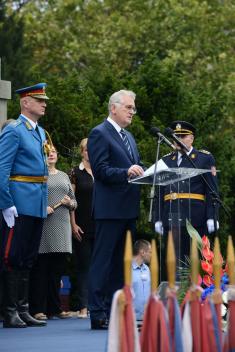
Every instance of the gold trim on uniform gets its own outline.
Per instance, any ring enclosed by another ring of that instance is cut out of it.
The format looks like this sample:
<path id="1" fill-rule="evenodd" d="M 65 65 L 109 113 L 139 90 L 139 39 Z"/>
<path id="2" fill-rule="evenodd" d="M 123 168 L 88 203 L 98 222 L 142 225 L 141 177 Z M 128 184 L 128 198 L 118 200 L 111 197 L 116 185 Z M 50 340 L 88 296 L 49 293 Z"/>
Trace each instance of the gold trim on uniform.
<path id="1" fill-rule="evenodd" d="M 171 200 L 182 199 L 193 199 L 200 200 L 204 201 L 205 200 L 205 196 L 201 194 L 189 193 L 171 193 L 164 196 L 164 198 L 165 201 Z"/>
<path id="2" fill-rule="evenodd" d="M 32 130 L 33 128 L 29 121 L 25 121 L 25 124 L 28 130 Z"/>
<path id="3" fill-rule="evenodd" d="M 18 175 L 13 175 L 12 177 L 11 175 L 9 179 L 12 181 L 22 182 L 35 183 L 46 183 L 48 179 L 48 176 L 34 176 Z"/>
<path id="4" fill-rule="evenodd" d="M 198 150 L 201 152 L 205 154 L 209 154 L 207 155 L 212 154 L 208 151 L 203 149 L 202 150 Z"/>

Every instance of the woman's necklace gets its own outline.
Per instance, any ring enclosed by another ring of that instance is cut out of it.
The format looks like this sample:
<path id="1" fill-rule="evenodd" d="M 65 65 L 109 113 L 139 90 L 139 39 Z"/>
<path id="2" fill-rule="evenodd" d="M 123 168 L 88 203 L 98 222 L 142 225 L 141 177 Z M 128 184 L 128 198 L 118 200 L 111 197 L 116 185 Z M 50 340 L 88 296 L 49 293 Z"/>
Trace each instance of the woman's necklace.
<path id="1" fill-rule="evenodd" d="M 56 168 L 52 168 L 50 169 L 49 170 L 49 175 L 53 175 L 57 174 L 58 170 Z"/>

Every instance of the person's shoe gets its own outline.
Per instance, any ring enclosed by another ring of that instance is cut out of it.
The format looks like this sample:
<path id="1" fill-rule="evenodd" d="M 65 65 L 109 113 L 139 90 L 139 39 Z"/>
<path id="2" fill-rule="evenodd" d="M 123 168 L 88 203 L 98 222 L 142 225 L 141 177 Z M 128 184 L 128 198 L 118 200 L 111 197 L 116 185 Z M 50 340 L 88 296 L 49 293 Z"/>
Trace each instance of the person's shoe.
<path id="1" fill-rule="evenodd" d="M 37 314 L 33 315 L 34 318 L 38 320 L 47 320 L 48 318 L 46 317 L 48 316 L 43 313 L 35 313 Z"/>
<path id="2" fill-rule="evenodd" d="M 63 311 L 59 313 L 54 315 L 56 317 L 57 317 L 61 319 L 65 319 L 70 318 L 72 317 L 72 313 L 71 312 L 67 312 Z"/>
<path id="3" fill-rule="evenodd" d="M 91 322 L 91 330 L 107 330 L 109 325 L 108 326 L 108 321 L 105 319 L 92 319 Z"/>
<path id="4" fill-rule="evenodd" d="M 9 311 L 8 313 L 5 317 L 3 321 L 3 327 L 6 328 L 26 328 L 27 326 L 27 324 L 19 317 L 18 312 L 12 313 L 10 315 Z"/>
<path id="5" fill-rule="evenodd" d="M 27 326 L 35 327 L 39 327 L 46 326 L 47 324 L 47 322 L 43 320 L 38 320 L 33 317 L 27 312 L 20 312 L 19 315 L 22 320 L 27 324 Z"/>
<path id="6" fill-rule="evenodd" d="M 82 310 L 81 308 L 81 312 L 80 310 L 77 316 L 80 320 L 81 319 L 88 318 L 88 313 L 87 308 L 83 308 Z"/>

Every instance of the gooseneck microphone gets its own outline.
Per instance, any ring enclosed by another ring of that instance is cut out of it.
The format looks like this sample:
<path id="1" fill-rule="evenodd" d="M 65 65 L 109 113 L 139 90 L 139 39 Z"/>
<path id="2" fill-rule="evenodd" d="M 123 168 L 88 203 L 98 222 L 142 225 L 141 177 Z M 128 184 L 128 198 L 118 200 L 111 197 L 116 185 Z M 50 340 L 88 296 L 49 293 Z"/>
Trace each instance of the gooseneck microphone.
<path id="1" fill-rule="evenodd" d="M 174 130 L 169 127 L 165 129 L 165 134 L 170 137 L 185 151 L 189 152 L 190 150 L 191 149 L 187 147 L 178 137 L 174 132 Z"/>
<path id="2" fill-rule="evenodd" d="M 174 150 L 176 150 L 176 148 L 174 144 L 170 141 L 161 133 L 159 128 L 155 127 L 152 127 L 150 130 L 150 131 L 153 136 L 161 138 L 162 141 Z"/>

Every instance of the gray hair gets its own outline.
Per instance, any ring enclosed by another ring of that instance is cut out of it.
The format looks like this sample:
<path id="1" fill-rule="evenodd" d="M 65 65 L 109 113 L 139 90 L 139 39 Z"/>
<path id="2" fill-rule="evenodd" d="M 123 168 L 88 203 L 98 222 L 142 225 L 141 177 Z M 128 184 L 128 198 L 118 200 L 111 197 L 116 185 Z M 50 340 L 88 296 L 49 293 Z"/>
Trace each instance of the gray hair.
<path id="1" fill-rule="evenodd" d="M 135 101 L 136 95 L 133 91 L 125 90 L 121 90 L 112 94 L 109 100 L 108 106 L 109 114 L 111 111 L 111 106 L 116 103 L 121 103 L 121 98 L 124 96 L 129 96 L 133 98 Z"/>

